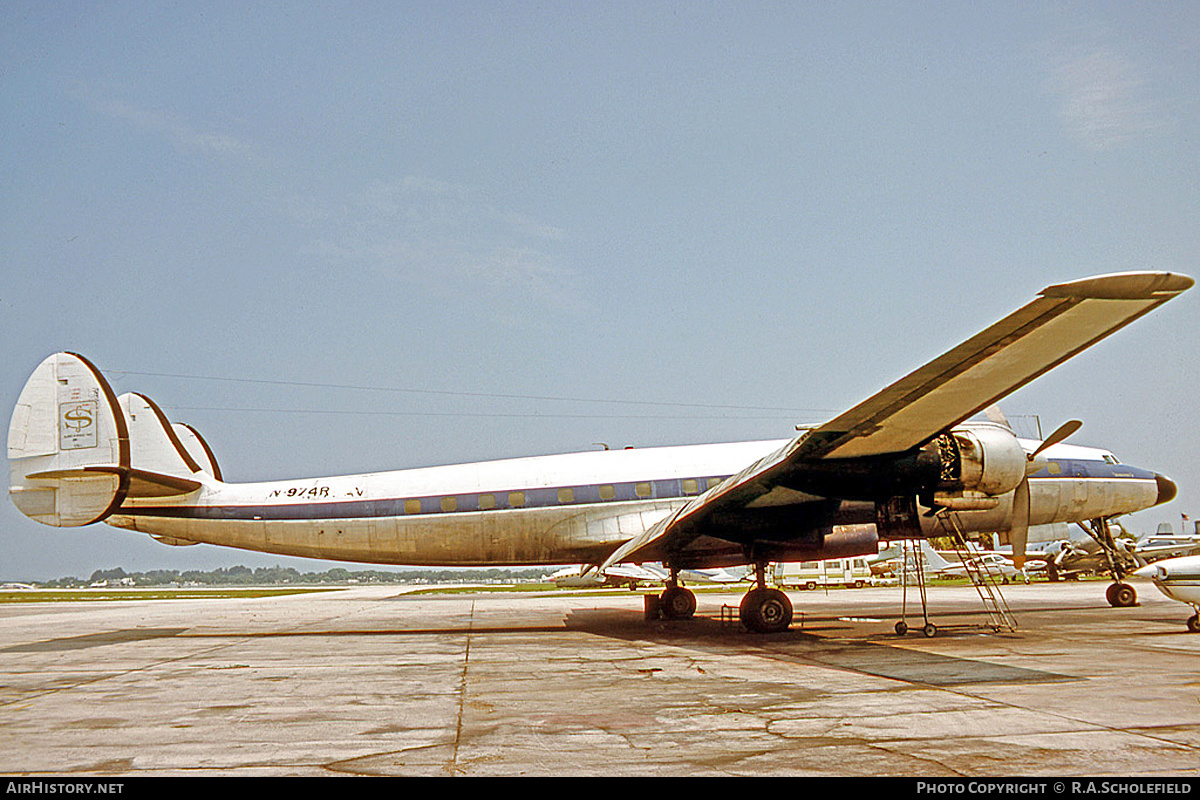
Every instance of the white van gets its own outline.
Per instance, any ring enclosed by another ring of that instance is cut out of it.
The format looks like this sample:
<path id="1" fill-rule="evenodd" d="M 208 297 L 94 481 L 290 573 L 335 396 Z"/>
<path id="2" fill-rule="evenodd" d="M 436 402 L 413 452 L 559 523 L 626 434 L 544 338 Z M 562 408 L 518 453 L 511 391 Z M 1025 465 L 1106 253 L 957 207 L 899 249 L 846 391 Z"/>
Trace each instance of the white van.
<path id="1" fill-rule="evenodd" d="M 774 565 L 772 572 L 772 578 L 775 585 L 781 588 L 815 589 L 819 587 L 847 587 L 860 588 L 871 584 L 871 573 L 865 557 L 802 562 L 781 562 Z"/>

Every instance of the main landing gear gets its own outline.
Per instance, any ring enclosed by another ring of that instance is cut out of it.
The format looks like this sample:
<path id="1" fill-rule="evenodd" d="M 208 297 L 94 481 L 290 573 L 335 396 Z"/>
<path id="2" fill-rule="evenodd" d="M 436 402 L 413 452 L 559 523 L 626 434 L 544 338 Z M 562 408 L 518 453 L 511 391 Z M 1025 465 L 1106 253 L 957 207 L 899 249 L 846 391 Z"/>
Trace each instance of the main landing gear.
<path id="1" fill-rule="evenodd" d="M 694 615 L 697 605 L 696 597 L 693 592 L 672 582 L 659 597 L 660 612 L 665 619 L 689 619 Z"/>
<path id="2" fill-rule="evenodd" d="M 793 618 L 793 607 L 787 595 L 778 589 L 766 587 L 765 578 L 765 564 L 760 563 L 755 565 L 756 587 L 746 594 L 739 607 L 739 619 L 749 631 L 757 633 L 773 633 L 787 630 Z"/>
<path id="3" fill-rule="evenodd" d="M 678 584 L 678 571 L 672 568 L 670 578 L 664 591 L 659 595 L 645 594 L 645 616 L 647 620 L 659 619 L 674 620 L 690 619 L 694 614 L 697 606 L 697 602 L 694 593 Z"/>
<path id="4" fill-rule="evenodd" d="M 739 607 L 739 618 L 744 627 L 754 633 L 775 633 L 787 630 L 793 619 L 793 606 L 787 595 L 778 589 L 767 587 L 765 580 L 765 564 L 757 564 L 756 569 L 756 587 L 745 595 Z M 697 603 L 694 593 L 678 584 L 677 570 L 672 570 L 666 589 L 659 595 L 649 594 L 644 596 L 646 620 L 682 620 L 691 618 L 695 614 Z"/>

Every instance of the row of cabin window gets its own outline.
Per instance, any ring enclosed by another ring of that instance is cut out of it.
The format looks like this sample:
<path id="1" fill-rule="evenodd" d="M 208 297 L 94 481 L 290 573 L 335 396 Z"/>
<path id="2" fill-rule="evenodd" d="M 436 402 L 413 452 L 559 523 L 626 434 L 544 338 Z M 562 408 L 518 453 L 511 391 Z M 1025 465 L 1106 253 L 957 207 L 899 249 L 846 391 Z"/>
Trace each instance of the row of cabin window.
<path id="1" fill-rule="evenodd" d="M 701 485 L 699 479 L 684 479 L 680 481 L 683 495 L 695 495 L 700 493 Z M 641 482 L 634 484 L 634 490 L 637 497 L 643 499 L 649 499 L 653 494 L 652 482 Z M 526 505 L 526 492 L 510 492 L 507 497 L 509 508 L 520 508 Z M 478 510 L 490 510 L 496 508 L 496 498 L 494 494 L 483 494 L 478 497 Z M 569 504 L 575 502 L 574 488 L 565 487 L 557 490 L 557 498 L 560 504 Z M 440 507 L 443 512 L 458 511 L 458 496 L 448 496 L 441 498 Z M 616 496 L 615 485 L 600 485 L 597 490 L 601 500 L 613 500 Z M 418 514 L 422 512 L 421 501 L 417 499 L 405 500 L 404 509 L 406 514 Z M 711 488 L 721 482 L 719 478 L 708 478 L 705 488 Z"/>

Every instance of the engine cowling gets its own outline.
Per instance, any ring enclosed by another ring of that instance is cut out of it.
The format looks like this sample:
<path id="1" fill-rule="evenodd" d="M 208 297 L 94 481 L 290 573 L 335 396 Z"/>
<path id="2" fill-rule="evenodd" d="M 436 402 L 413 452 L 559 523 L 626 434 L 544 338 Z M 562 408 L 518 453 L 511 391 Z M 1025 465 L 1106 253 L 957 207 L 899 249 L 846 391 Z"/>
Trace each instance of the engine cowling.
<path id="1" fill-rule="evenodd" d="M 1000 427 L 980 426 L 976 427 L 953 429 L 951 433 L 957 454 L 956 464 L 944 465 L 944 476 L 951 479 L 943 483 L 944 488 L 978 492 L 991 496 L 998 496 L 1014 490 L 1026 476 L 1027 458 L 1025 451 L 1012 431 Z"/>

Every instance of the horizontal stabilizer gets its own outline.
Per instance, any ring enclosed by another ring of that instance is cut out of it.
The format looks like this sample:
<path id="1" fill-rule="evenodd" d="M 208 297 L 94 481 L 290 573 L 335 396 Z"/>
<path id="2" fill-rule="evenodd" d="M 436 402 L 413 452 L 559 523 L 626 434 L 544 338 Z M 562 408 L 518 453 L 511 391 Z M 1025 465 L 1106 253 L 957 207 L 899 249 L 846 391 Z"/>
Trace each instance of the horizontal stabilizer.
<path id="1" fill-rule="evenodd" d="M 89 479 L 104 475 L 128 476 L 129 486 L 126 497 L 164 497 L 185 494 L 198 490 L 203 484 L 198 481 L 176 476 L 122 467 L 115 465 L 96 465 L 79 469 L 55 470 L 33 473 L 26 476 L 29 480 L 41 481 L 71 479 Z"/>
<path id="2" fill-rule="evenodd" d="M 201 482 L 183 477 L 130 468 L 130 487 L 127 496 L 131 498 L 150 497 L 165 497 L 191 493 L 199 489 L 203 486 Z"/>

